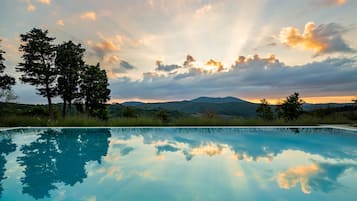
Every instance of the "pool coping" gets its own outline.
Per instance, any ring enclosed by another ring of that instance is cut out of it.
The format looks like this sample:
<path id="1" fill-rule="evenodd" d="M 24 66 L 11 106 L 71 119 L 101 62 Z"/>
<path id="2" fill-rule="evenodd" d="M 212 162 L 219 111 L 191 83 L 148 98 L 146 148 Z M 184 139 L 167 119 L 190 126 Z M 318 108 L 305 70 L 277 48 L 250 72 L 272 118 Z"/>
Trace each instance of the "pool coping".
<path id="1" fill-rule="evenodd" d="M 4 131 L 18 129 L 34 128 L 36 129 L 51 128 L 55 128 L 59 129 L 64 128 L 73 128 L 77 129 L 82 128 L 90 129 L 101 128 L 126 128 L 130 129 L 137 128 L 262 128 L 260 129 L 269 128 L 273 128 L 271 129 L 278 128 L 330 128 L 342 130 L 353 131 L 357 131 L 357 127 L 353 127 L 348 125 L 318 125 L 316 126 L 128 126 L 98 127 L 47 127 L 7 127 L 1 128 L 0 126 L 0 131 Z"/>

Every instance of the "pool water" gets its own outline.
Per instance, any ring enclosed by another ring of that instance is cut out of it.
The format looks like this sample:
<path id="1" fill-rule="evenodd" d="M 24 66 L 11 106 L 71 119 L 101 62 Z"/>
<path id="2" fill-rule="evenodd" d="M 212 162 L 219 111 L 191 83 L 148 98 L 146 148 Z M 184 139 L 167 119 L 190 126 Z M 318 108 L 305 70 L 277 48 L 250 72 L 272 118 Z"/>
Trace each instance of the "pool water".
<path id="1" fill-rule="evenodd" d="M 198 201 L 275 200 L 334 200 L 355 201 L 357 196 L 357 132 L 330 128 L 86 128 L 82 129 L 70 128 L 25 128 L 0 131 L 0 201 L 15 201 L 51 200 L 58 201 L 117 201 L 121 200 L 142 201 L 165 201 L 176 200 L 189 201 L 194 200 Z"/>

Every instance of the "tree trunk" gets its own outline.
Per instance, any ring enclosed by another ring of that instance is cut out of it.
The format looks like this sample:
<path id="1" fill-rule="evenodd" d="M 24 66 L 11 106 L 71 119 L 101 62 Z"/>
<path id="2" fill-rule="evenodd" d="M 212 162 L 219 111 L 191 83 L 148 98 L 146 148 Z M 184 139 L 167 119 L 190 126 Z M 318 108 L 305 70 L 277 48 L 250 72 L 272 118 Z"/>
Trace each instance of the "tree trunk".
<path id="1" fill-rule="evenodd" d="M 51 120 L 55 119 L 54 118 L 52 110 L 52 106 L 51 97 L 48 92 L 47 96 L 48 102 L 48 109 L 49 115 Z"/>
<path id="2" fill-rule="evenodd" d="M 62 117 L 65 117 L 66 115 L 66 104 L 67 104 L 65 99 L 64 98 L 63 104 L 62 113 Z"/>
<path id="3" fill-rule="evenodd" d="M 71 111 L 72 104 L 71 100 L 69 100 L 68 105 L 69 110 L 70 112 L 70 116 L 72 114 Z"/>

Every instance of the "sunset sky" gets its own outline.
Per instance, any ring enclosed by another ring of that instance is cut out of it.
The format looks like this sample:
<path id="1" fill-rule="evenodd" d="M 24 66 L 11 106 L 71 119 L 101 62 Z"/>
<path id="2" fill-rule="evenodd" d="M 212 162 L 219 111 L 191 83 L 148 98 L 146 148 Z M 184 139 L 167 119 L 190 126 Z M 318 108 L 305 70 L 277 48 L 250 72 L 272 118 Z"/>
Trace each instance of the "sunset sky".
<path id="1" fill-rule="evenodd" d="M 201 96 L 211 96 L 216 97 L 233 96 L 255 102 L 264 97 L 274 102 L 296 91 L 308 102 L 350 102 L 357 94 L 357 0 L 131 0 L 0 0 L 0 29 L 1 49 L 6 50 L 6 72 L 18 78 L 20 74 L 15 71 L 15 67 L 21 60 L 21 54 L 18 50 L 19 44 L 19 34 L 27 32 L 34 27 L 48 29 L 51 36 L 57 37 L 56 44 L 68 40 L 83 44 L 86 49 L 86 62 L 90 64 L 100 63 L 109 76 L 112 102 L 120 102 L 128 100 L 136 100 L 152 102 L 159 101 L 192 99 Z M 46 99 L 36 94 L 34 87 L 22 83 L 18 80 L 14 90 L 18 98 L 17 102 L 26 103 L 45 103 Z"/>

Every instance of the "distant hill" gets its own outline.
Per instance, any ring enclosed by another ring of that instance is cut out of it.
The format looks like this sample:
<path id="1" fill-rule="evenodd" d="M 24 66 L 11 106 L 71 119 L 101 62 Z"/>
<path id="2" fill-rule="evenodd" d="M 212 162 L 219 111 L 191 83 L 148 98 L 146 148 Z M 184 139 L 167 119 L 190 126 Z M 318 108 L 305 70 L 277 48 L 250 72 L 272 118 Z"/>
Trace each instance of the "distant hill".
<path id="1" fill-rule="evenodd" d="M 141 105 L 146 103 L 135 101 L 128 101 L 130 102 L 125 102 L 120 105 L 127 106 L 136 107 Z"/>
<path id="2" fill-rule="evenodd" d="M 232 97 L 200 97 L 195 99 L 182 101 L 178 101 L 158 103 L 153 103 L 131 102 L 126 102 L 121 105 L 126 106 L 130 106 L 135 107 L 141 110 L 158 110 L 162 109 L 170 111 L 176 111 L 188 115 L 197 115 L 201 114 L 205 112 L 209 112 L 224 116 L 231 116 L 252 117 L 256 115 L 256 109 L 258 106 L 258 104 L 251 103 L 238 98 Z"/>
<path id="3" fill-rule="evenodd" d="M 191 102 L 202 103 L 234 103 L 241 102 L 239 103 L 248 102 L 241 99 L 234 97 L 230 97 L 231 96 L 227 97 L 201 97 L 194 99 L 191 100 Z"/>
<path id="4" fill-rule="evenodd" d="M 136 101 L 119 104 L 110 104 L 108 108 L 111 117 L 119 117 L 123 115 L 123 109 L 126 107 L 133 107 L 137 115 L 149 117 L 155 116 L 161 110 L 167 110 L 170 117 L 174 118 L 188 116 L 199 116 L 206 112 L 213 113 L 220 116 L 231 117 L 256 117 L 256 110 L 259 104 L 252 103 L 238 98 L 232 97 L 200 97 L 191 100 L 177 101 L 170 102 L 150 103 L 136 102 Z M 47 115 L 47 105 L 35 105 L 11 103 L 0 103 L 0 116 L 3 114 L 40 116 Z M 310 111 L 318 109 L 328 108 L 329 111 L 349 111 L 353 107 L 352 103 L 343 103 L 339 104 L 333 103 L 327 104 L 304 104 L 303 107 L 305 111 Z M 61 104 L 54 104 L 54 109 L 59 115 L 63 105 Z M 77 113 L 76 108 L 73 106 L 72 111 L 73 114 Z M 272 109 L 275 110 L 276 106 L 272 104 Z"/>
<path id="5" fill-rule="evenodd" d="M 234 97 L 229 96 L 227 97 L 200 97 L 190 100 L 167 102 L 154 103 L 132 102 L 125 102 L 120 105 L 134 107 L 141 111 L 142 114 L 145 111 L 151 111 L 151 113 L 162 109 L 184 115 L 199 115 L 206 112 L 210 112 L 219 115 L 224 116 L 247 117 L 256 117 L 256 110 L 259 104 L 253 103 Z M 350 104 L 339 104 L 331 103 L 329 104 L 304 104 L 303 106 L 304 110 L 308 111 L 321 108 L 336 107 L 342 107 L 352 105 Z M 275 110 L 276 105 L 272 105 L 272 109 Z"/>

